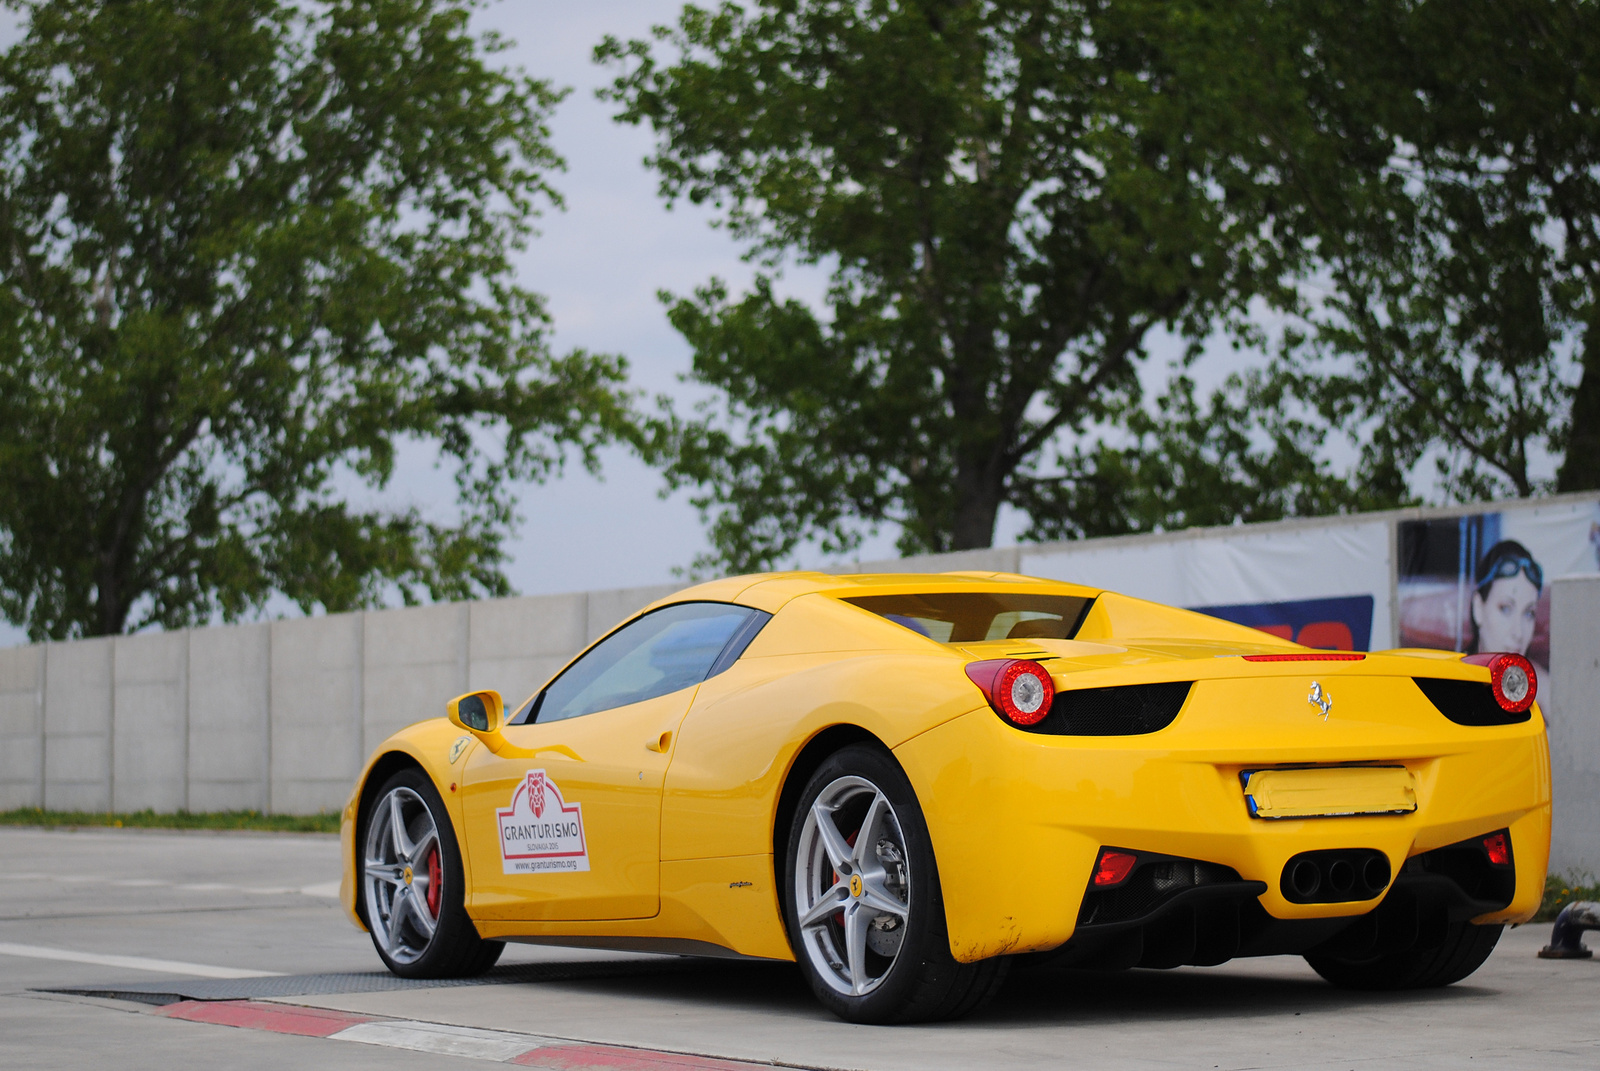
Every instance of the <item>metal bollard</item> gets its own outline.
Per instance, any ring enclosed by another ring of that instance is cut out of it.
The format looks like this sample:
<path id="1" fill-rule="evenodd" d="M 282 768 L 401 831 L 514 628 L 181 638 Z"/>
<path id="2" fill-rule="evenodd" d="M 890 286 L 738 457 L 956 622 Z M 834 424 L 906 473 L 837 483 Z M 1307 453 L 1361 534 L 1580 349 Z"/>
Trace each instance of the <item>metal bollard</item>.
<path id="1" fill-rule="evenodd" d="M 1600 903 L 1585 901 L 1569 903 L 1559 914 L 1554 924 L 1551 937 L 1551 943 L 1538 952 L 1539 958 L 1558 959 L 1589 959 L 1594 953 L 1582 943 L 1581 936 L 1584 930 L 1600 930 Z"/>

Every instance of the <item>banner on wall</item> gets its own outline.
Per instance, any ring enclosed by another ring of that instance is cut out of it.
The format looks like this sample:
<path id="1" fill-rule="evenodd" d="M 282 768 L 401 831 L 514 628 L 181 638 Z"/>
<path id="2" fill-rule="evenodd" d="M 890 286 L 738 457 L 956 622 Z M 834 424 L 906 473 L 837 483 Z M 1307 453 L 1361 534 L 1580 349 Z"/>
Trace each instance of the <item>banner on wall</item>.
<path id="1" fill-rule="evenodd" d="M 1372 594 L 1331 598 L 1209 606 L 1187 607 L 1198 612 L 1253 627 L 1282 638 L 1310 647 L 1329 650 L 1364 651 L 1371 649 L 1372 629 L 1376 600 Z"/>
<path id="2" fill-rule="evenodd" d="M 1391 631 L 1389 591 L 1391 582 L 1389 521 L 1354 519 L 1260 530 L 1247 528 L 1141 540 L 1131 539 L 1036 551 L 1022 547 L 1022 572 L 1089 585 L 1191 609 L 1257 628 L 1313 647 L 1368 651 L 1374 642 L 1386 647 Z"/>
<path id="3" fill-rule="evenodd" d="M 1518 504 L 1425 520 L 1365 519 L 1093 541 L 1072 545 L 1020 549 L 1023 573 L 1085 584 L 1203 612 L 1321 649 L 1367 650 L 1397 645 L 1466 651 L 1508 648 L 1528 655 L 1548 679 L 1549 639 L 1549 582 L 1552 577 L 1600 572 L 1600 503 L 1592 501 Z M 1390 561 L 1392 527 L 1396 560 Z"/>
<path id="4" fill-rule="evenodd" d="M 1537 667 L 1543 685 L 1549 683 L 1550 580 L 1556 576 L 1600 573 L 1600 503 L 1569 503 L 1538 506 L 1521 505 L 1445 518 L 1398 522 L 1397 595 L 1400 645 L 1467 652 L 1511 651 L 1527 656 Z"/>

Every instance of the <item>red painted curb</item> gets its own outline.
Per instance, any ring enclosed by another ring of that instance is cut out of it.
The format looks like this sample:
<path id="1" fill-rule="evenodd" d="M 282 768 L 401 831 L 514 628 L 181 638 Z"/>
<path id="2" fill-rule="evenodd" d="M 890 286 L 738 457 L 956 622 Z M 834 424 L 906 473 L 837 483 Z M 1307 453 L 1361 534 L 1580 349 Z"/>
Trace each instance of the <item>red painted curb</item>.
<path id="1" fill-rule="evenodd" d="M 510 1064 L 563 1071 L 744 1071 L 769 1065 L 730 1061 L 698 1056 L 619 1047 L 579 1044 L 533 1050 L 512 1059 Z"/>
<path id="2" fill-rule="evenodd" d="M 155 1014 L 182 1020 L 304 1036 L 327 1037 L 356 1024 L 373 1021 L 375 1017 L 322 1009 L 241 1000 L 231 1001 L 185 1001 L 162 1007 Z"/>

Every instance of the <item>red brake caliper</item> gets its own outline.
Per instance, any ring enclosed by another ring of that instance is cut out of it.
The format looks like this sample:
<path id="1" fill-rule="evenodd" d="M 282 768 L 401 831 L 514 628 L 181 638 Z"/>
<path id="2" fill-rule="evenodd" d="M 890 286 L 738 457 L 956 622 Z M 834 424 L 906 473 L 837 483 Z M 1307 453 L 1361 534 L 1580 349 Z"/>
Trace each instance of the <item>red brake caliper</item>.
<path id="1" fill-rule="evenodd" d="M 434 918 L 438 918 L 442 884 L 442 870 L 439 851 L 436 847 L 430 851 L 427 863 L 429 881 L 426 900 L 429 911 Z"/>

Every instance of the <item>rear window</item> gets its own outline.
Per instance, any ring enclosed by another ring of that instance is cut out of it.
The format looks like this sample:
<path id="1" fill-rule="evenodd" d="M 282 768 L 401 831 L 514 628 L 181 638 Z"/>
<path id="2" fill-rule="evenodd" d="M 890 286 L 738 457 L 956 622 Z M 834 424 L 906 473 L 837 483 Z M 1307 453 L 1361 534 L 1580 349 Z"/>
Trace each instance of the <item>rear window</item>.
<path id="1" fill-rule="evenodd" d="M 1092 597 L 1009 593 L 953 592 L 947 593 L 898 594 L 849 598 L 842 600 L 883 617 L 941 643 L 957 644 L 1004 639 L 1071 639 L 1077 633 L 1093 601 Z"/>

